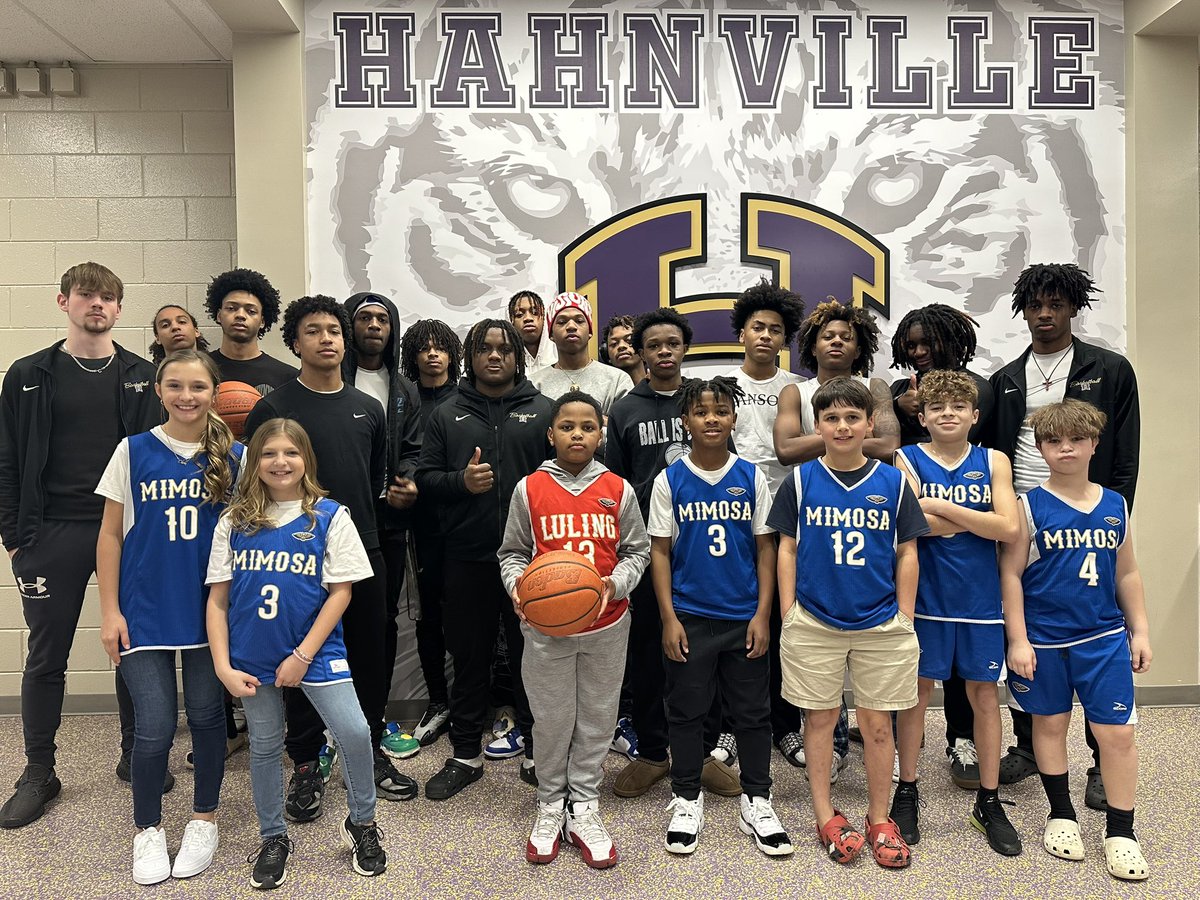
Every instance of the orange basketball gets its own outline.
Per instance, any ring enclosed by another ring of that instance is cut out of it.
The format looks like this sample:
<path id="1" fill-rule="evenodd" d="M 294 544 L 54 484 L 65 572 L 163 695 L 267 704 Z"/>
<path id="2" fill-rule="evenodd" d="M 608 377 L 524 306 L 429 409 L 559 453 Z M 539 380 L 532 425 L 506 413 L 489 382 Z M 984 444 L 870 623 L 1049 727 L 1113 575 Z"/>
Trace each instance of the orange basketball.
<path id="1" fill-rule="evenodd" d="M 549 552 L 536 556 L 519 579 L 516 590 L 522 611 L 530 625 L 549 636 L 564 636 L 576 634 L 590 627 L 599 616 L 603 586 L 601 577 L 594 565 L 586 557 L 571 551 L 562 550 Z"/>
<path id="2" fill-rule="evenodd" d="M 232 432 L 235 439 L 240 441 L 243 437 L 245 421 L 249 412 L 263 396 L 252 386 L 240 381 L 226 381 L 221 383 L 213 406 L 214 410 L 226 423 Z"/>

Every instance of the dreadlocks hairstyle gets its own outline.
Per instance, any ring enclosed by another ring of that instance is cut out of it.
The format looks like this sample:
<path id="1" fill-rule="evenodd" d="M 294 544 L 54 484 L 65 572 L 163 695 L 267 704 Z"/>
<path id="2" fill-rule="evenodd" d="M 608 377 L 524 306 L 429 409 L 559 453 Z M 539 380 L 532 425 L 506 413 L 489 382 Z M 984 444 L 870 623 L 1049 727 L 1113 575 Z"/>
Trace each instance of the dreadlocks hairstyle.
<path id="1" fill-rule="evenodd" d="M 1090 294 L 1100 292 L 1087 272 L 1074 264 L 1035 264 L 1026 268 L 1020 275 L 1014 285 L 1012 308 L 1014 316 L 1020 314 L 1030 302 L 1036 300 L 1039 295 L 1058 296 L 1070 304 L 1074 312 L 1091 305 Z"/>
<path id="2" fill-rule="evenodd" d="M 956 371 L 964 368 L 974 356 L 977 345 L 976 329 L 979 324 L 966 313 L 940 303 L 934 303 L 910 311 L 898 323 L 891 341 L 893 356 L 891 368 L 906 368 L 911 366 L 906 349 L 908 331 L 915 325 L 920 325 L 932 356 L 934 369 Z"/>
<path id="3" fill-rule="evenodd" d="M 244 268 L 237 268 L 215 277 L 208 285 L 205 302 L 205 307 L 212 321 L 216 322 L 218 314 L 227 295 L 236 291 L 246 292 L 254 296 L 262 305 L 263 324 L 258 336 L 262 337 L 271 330 L 278 318 L 280 306 L 280 295 L 267 278 L 259 272 Z"/>
<path id="4" fill-rule="evenodd" d="M 594 409 L 598 423 L 602 424 L 604 419 L 601 405 L 593 396 L 580 390 L 571 390 L 559 397 L 552 405 L 550 422 L 552 427 L 564 405 L 572 403 L 582 403 Z"/>
<path id="5" fill-rule="evenodd" d="M 602 363 L 612 365 L 607 348 L 607 342 L 613 330 L 617 328 L 629 328 L 632 333 L 635 323 L 635 317 L 626 315 L 611 317 L 603 329 L 599 344 L 599 358 Z"/>
<path id="6" fill-rule="evenodd" d="M 449 383 L 456 383 L 461 375 L 461 363 L 463 355 L 463 344 L 452 329 L 445 323 L 439 320 L 425 319 L 417 322 L 404 333 L 400 346 L 400 373 L 414 383 L 419 383 L 420 373 L 416 358 L 431 344 L 435 348 L 448 354 L 449 358 L 448 371 Z"/>
<path id="7" fill-rule="evenodd" d="M 776 312 L 783 321 L 785 345 L 790 345 L 800 327 L 804 310 L 802 298 L 797 294 L 775 285 L 764 277 L 758 283 L 744 291 L 738 298 L 731 311 L 731 325 L 735 335 L 740 334 L 749 318 L 753 313 L 764 310 Z"/>
<path id="8" fill-rule="evenodd" d="M 798 350 L 802 365 L 811 371 L 817 371 L 817 362 L 814 349 L 819 335 L 830 321 L 846 321 L 854 331 L 860 352 L 851 369 L 852 374 L 864 376 L 869 375 L 874 355 L 878 351 L 880 332 L 873 315 L 864 308 L 843 304 L 831 295 L 826 302 L 820 304 L 801 324 L 798 339 Z"/>
<path id="9" fill-rule="evenodd" d="M 693 338 L 693 330 L 687 319 L 671 308 L 660 308 L 641 314 L 636 319 L 630 339 L 633 349 L 640 354 L 643 348 L 642 340 L 644 332 L 651 327 L 664 324 L 678 327 L 682 334 L 684 344 L 690 346 Z"/>
<path id="10" fill-rule="evenodd" d="M 516 293 L 509 299 L 507 309 L 510 320 L 515 312 L 516 308 L 520 301 L 526 299 L 530 300 L 535 312 L 544 316 L 545 310 L 545 306 L 541 297 L 535 292 L 531 290 L 521 290 Z"/>
<path id="11" fill-rule="evenodd" d="M 1062 401 L 1044 406 L 1028 417 L 1028 424 L 1034 432 L 1035 443 L 1039 445 L 1050 438 L 1069 438 L 1080 436 L 1089 439 L 1099 439 L 1107 420 L 1105 413 L 1088 403 L 1074 398 L 1067 398 Z"/>
<path id="12" fill-rule="evenodd" d="M 309 314 L 325 313 L 338 318 L 344 340 L 348 340 L 348 336 L 352 335 L 352 326 L 349 315 L 343 304 L 328 295 L 314 295 L 302 297 L 290 303 L 284 313 L 282 336 L 285 344 L 295 355 L 294 345 L 297 339 L 301 321 Z"/>
<path id="13" fill-rule="evenodd" d="M 463 342 L 463 367 L 471 384 L 474 385 L 476 380 L 473 365 L 474 356 L 485 351 L 485 339 L 489 330 L 500 329 L 513 349 L 516 366 L 516 375 L 518 379 L 525 377 L 525 357 L 522 340 L 515 327 L 509 321 L 497 319 L 485 319 L 472 326 Z"/>
<path id="14" fill-rule="evenodd" d="M 210 348 L 207 340 L 199 331 L 199 325 L 194 315 L 185 308 L 176 304 L 165 304 L 158 309 L 152 318 L 151 324 L 152 330 L 156 330 L 156 324 L 159 316 L 167 309 L 179 309 L 187 313 L 193 326 L 197 331 L 196 350 L 207 352 Z M 160 364 L 166 356 L 165 348 L 159 343 L 156 337 L 149 345 L 151 360 L 156 366 Z"/>
<path id="15" fill-rule="evenodd" d="M 709 392 L 713 394 L 714 400 L 726 399 L 735 408 L 745 402 L 746 394 L 734 378 L 726 376 L 717 376 L 707 379 L 685 379 L 677 396 L 681 414 L 686 416 L 688 412 L 701 398 L 704 393 Z"/>

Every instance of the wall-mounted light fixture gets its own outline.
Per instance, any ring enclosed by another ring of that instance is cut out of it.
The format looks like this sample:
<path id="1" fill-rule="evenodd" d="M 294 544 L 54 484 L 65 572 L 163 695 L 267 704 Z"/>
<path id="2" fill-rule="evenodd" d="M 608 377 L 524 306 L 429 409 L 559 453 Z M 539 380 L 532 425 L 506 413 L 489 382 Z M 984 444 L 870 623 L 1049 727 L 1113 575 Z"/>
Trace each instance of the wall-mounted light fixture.
<path id="1" fill-rule="evenodd" d="M 14 94 L 13 80 L 11 70 L 0 64 L 0 98 L 11 98 Z"/>
<path id="2" fill-rule="evenodd" d="M 60 67 L 49 68 L 49 87 L 50 93 L 60 96 L 79 96 L 79 73 L 68 63 L 64 62 Z"/>
<path id="3" fill-rule="evenodd" d="M 14 69 L 16 93 L 28 96 L 46 96 L 46 91 L 41 71 L 33 61 L 28 64 Z"/>

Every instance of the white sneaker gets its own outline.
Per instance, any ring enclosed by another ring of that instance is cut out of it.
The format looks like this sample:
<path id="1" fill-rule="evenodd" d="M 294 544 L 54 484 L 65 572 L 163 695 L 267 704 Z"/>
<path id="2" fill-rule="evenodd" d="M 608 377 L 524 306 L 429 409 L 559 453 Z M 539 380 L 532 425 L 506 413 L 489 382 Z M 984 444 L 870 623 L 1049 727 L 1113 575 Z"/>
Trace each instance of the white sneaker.
<path id="1" fill-rule="evenodd" d="M 668 851 L 678 854 L 690 854 L 695 851 L 699 836 L 704 827 L 703 802 L 703 792 L 693 802 L 674 794 L 666 810 L 673 812 L 666 834 L 665 846 Z"/>
<path id="2" fill-rule="evenodd" d="M 900 778 L 900 765 L 899 758 L 897 753 L 894 760 L 894 764 L 892 776 L 892 784 L 899 784 Z"/>
<path id="3" fill-rule="evenodd" d="M 218 828 L 216 823 L 203 820 L 193 819 L 185 827 L 180 848 L 171 871 L 172 878 L 188 878 L 203 872 L 212 862 L 219 843 Z"/>
<path id="4" fill-rule="evenodd" d="M 526 858 L 529 863 L 542 864 L 551 862 L 558 856 L 566 813 L 563 800 L 555 803 L 538 803 L 538 815 L 527 842 Z"/>
<path id="5" fill-rule="evenodd" d="M 740 798 L 740 811 L 739 826 L 742 832 L 753 837 L 756 845 L 760 851 L 769 856 L 786 856 L 792 854 L 794 849 L 787 834 L 773 809 L 770 798 L 756 797 L 751 799 L 744 792 Z"/>
<path id="6" fill-rule="evenodd" d="M 591 801 L 576 801 L 568 803 L 564 833 L 568 840 L 581 850 L 584 861 L 589 867 L 598 869 L 609 868 L 618 862 L 618 853 L 600 817 L 598 800 Z"/>
<path id="7" fill-rule="evenodd" d="M 831 785 L 837 783 L 841 773 L 849 764 L 849 755 L 842 756 L 834 751 L 830 774 L 830 781 Z"/>
<path id="8" fill-rule="evenodd" d="M 163 829 L 152 826 L 139 832 L 134 836 L 133 851 L 133 878 L 136 883 L 144 885 L 156 884 L 169 878 L 171 874 L 171 861 L 168 854 L 166 833 Z"/>

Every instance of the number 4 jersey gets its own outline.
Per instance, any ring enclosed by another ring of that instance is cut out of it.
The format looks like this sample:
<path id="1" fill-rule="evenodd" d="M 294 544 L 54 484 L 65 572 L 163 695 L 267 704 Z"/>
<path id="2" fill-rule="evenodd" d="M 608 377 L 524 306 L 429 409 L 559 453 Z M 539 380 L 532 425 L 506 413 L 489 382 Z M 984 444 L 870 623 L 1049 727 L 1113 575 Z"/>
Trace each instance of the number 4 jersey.
<path id="1" fill-rule="evenodd" d="M 274 505 L 269 514 L 278 524 L 247 534 L 231 530 L 228 517 L 222 518 L 215 535 L 208 573 L 208 584 L 230 581 L 228 617 L 230 665 L 256 677 L 264 684 L 274 683 L 276 669 L 306 637 L 328 597 L 328 585 L 363 580 L 372 576 L 371 566 L 348 510 L 328 498 L 317 502 L 314 523 L 297 502 Z M 304 684 L 317 685 L 351 680 L 340 621 L 319 649 L 302 680 Z"/>
<path id="2" fill-rule="evenodd" d="M 1026 627 L 1029 641 L 1034 646 L 1061 646 L 1078 643 L 1125 629 L 1124 618 L 1116 601 L 1117 550 L 1125 541 L 1127 530 L 1127 511 L 1123 497 L 1112 490 L 1102 488 L 1100 498 L 1090 510 L 1081 510 L 1040 485 L 1022 497 L 1030 541 L 1029 560 L 1022 579 Z"/>

